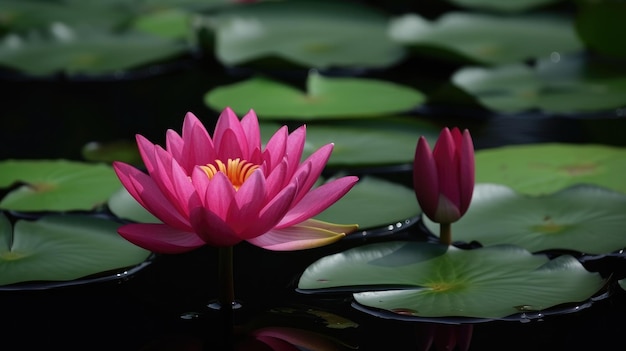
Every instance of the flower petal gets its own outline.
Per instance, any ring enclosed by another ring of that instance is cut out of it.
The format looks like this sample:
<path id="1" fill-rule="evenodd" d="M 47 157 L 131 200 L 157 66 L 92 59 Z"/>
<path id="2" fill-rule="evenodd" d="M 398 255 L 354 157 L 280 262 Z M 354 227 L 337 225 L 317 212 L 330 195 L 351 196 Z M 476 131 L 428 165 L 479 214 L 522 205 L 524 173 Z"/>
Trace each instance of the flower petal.
<path id="1" fill-rule="evenodd" d="M 347 233 L 330 230 L 331 229 L 345 228 L 347 230 L 354 230 L 355 226 L 340 226 L 325 222 L 312 220 L 306 221 L 300 224 L 280 229 L 274 229 L 258 237 L 248 240 L 252 244 L 269 250 L 280 251 L 287 251 L 300 250 L 324 246 L 337 241 L 344 237 Z"/>
<path id="2" fill-rule="evenodd" d="M 305 179 L 303 183 L 299 184 L 298 194 L 295 201 L 298 202 L 308 193 L 318 179 L 325 167 L 335 145 L 331 143 L 323 146 L 310 155 L 301 165 L 299 168 L 301 168 L 308 164 L 311 167 L 308 175 Z"/>
<path id="3" fill-rule="evenodd" d="M 222 112 L 218 118 L 213 136 L 213 142 L 217 149 L 217 158 L 224 160 L 229 158 L 234 159 L 249 154 L 248 149 L 248 143 L 245 131 L 236 115 L 230 107 L 226 107 Z"/>
<path id="4" fill-rule="evenodd" d="M 266 205 L 259 213 L 256 223 L 246 231 L 239 234 L 242 239 L 246 240 L 263 234 L 276 226 L 285 215 L 291 206 L 293 200 L 297 190 L 296 184 L 291 184 L 286 187 Z"/>
<path id="5" fill-rule="evenodd" d="M 124 225 L 118 228 L 118 233 L 127 240 L 136 245 L 148 250 L 158 253 L 173 254 L 187 252 L 204 245 L 206 243 L 198 237 L 195 233 L 191 232 L 183 231 L 176 229 L 164 224 L 155 224 L 134 223 Z"/>
<path id="6" fill-rule="evenodd" d="M 261 160 L 254 160 L 254 154 L 256 149 L 260 151 L 261 147 L 261 138 L 259 125 L 257 116 L 255 112 L 251 109 L 241 120 L 241 125 L 243 129 L 248 145 L 247 149 L 247 153 L 243 155 L 245 159 L 250 162 L 257 163 L 261 163 Z"/>
<path id="7" fill-rule="evenodd" d="M 266 191 L 265 178 L 260 170 L 257 170 L 247 179 L 235 194 L 235 198 L 234 207 L 231 203 L 231 209 L 228 215 L 228 221 L 235 232 L 241 232 L 245 228 L 251 226 L 256 226 L 256 221 L 259 214 L 265 203 Z"/>
<path id="8" fill-rule="evenodd" d="M 452 134 L 448 128 L 444 128 L 441 133 L 433 151 L 433 155 L 437 168 L 437 174 L 439 182 L 439 192 L 442 194 L 456 206 L 459 206 L 460 202 L 459 185 L 459 156 L 456 149 L 456 144 L 452 135 Z"/>
<path id="9" fill-rule="evenodd" d="M 193 114 L 190 112 L 186 114 L 183 125 L 182 138 L 184 142 L 183 152 L 177 160 L 185 170 L 190 175 L 193 169 L 197 165 L 204 165 L 213 162 L 217 156 L 213 143 L 206 129 L 199 119 Z"/>
<path id="10" fill-rule="evenodd" d="M 221 172 L 217 172 L 210 181 L 205 194 L 204 195 L 204 205 L 208 210 L 216 215 L 223 220 L 227 219 L 228 212 L 232 202 L 234 201 L 235 191 L 229 179 Z"/>
<path id="11" fill-rule="evenodd" d="M 433 219 L 437 210 L 439 195 L 439 184 L 436 164 L 427 141 L 424 137 L 420 137 L 417 144 L 413 166 L 413 185 L 417 200 L 424 214 L 430 218 Z"/>
<path id="12" fill-rule="evenodd" d="M 224 220 L 212 212 L 203 207 L 195 207 L 190 210 L 190 220 L 195 232 L 201 239 L 209 245 L 216 247 L 232 246 L 242 241 Z"/>
<path id="13" fill-rule="evenodd" d="M 288 137 L 286 150 L 286 154 L 288 161 L 287 174 L 289 178 L 294 174 L 299 165 L 302 158 L 306 137 L 306 126 L 304 125 L 291 132 Z"/>
<path id="14" fill-rule="evenodd" d="M 354 176 L 346 176 L 326 183 L 308 192 L 283 218 L 277 226 L 279 228 L 284 228 L 301 222 L 317 215 L 333 204 L 346 194 L 358 181 L 358 177 Z"/>
<path id="15" fill-rule="evenodd" d="M 463 133 L 461 144 L 459 152 L 460 162 L 459 170 L 460 174 L 460 204 L 459 208 L 462 216 L 466 212 L 470 205 L 475 184 L 475 157 L 474 148 L 470 132 L 466 129 Z"/>
<path id="16" fill-rule="evenodd" d="M 129 165 L 119 162 L 114 162 L 113 167 L 120 180 L 129 193 L 147 210 L 161 221 L 171 226 L 184 231 L 192 229 L 186 216 L 182 215 L 168 200 L 161 192 L 153 180 L 146 174 Z"/>
<path id="17" fill-rule="evenodd" d="M 265 149 L 263 152 L 263 161 L 265 161 L 266 174 L 269 174 L 282 160 L 285 155 L 286 151 L 288 135 L 288 131 L 286 125 L 277 130 L 269 140 L 266 145 Z"/>

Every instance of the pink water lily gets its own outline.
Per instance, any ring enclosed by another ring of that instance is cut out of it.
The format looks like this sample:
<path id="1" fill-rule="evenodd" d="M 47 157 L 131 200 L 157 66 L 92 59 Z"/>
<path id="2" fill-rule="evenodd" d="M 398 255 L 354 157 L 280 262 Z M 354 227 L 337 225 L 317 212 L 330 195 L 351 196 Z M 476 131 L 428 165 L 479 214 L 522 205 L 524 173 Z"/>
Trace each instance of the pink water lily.
<path id="1" fill-rule="evenodd" d="M 466 212 L 470 204 L 473 193 L 475 178 L 475 160 L 473 142 L 468 130 L 461 131 L 457 128 L 450 129 L 443 128 L 432 152 L 427 141 L 424 137 L 420 137 L 418 141 L 415 154 L 413 174 L 413 184 L 417 199 L 424 214 L 433 221 L 445 225 L 446 235 L 449 236 L 449 224 L 458 221 Z M 450 240 L 442 236 L 443 241 Z"/>
<path id="2" fill-rule="evenodd" d="M 269 250 L 298 250 L 330 244 L 356 229 L 357 225 L 342 225 L 323 222 L 312 218 L 326 209 L 346 194 L 357 181 L 358 177 L 346 176 L 314 187 L 331 154 L 333 144 L 324 145 L 303 161 L 301 161 L 307 130 L 304 125 L 290 133 L 285 125 L 277 131 L 262 148 L 258 118 L 252 109 L 240 120 L 229 107 L 219 115 L 212 137 L 194 114 L 186 113 L 181 134 L 167 130 L 165 148 L 154 144 L 138 134 L 136 140 L 148 174 L 123 162 L 113 162 L 115 172 L 126 189 L 139 203 L 162 222 L 162 224 L 132 223 L 118 228 L 120 235 L 139 246 L 158 253 L 181 253 L 206 245 L 218 247 L 229 247 L 244 241 Z"/>

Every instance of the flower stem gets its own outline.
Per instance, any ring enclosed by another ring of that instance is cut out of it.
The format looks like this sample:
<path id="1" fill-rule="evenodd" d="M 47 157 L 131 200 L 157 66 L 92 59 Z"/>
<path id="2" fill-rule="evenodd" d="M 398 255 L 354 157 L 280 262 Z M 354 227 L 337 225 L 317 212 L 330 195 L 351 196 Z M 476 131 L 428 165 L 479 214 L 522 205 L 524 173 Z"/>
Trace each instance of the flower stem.
<path id="1" fill-rule="evenodd" d="M 234 302 L 235 304 L 234 291 L 233 264 L 233 249 L 232 245 L 227 247 L 220 247 L 218 250 L 218 276 L 219 302 L 222 308 L 232 309 Z"/>
<path id="2" fill-rule="evenodd" d="M 452 242 L 451 223 L 440 223 L 440 233 L 439 237 L 440 239 L 440 243 L 450 246 Z"/>

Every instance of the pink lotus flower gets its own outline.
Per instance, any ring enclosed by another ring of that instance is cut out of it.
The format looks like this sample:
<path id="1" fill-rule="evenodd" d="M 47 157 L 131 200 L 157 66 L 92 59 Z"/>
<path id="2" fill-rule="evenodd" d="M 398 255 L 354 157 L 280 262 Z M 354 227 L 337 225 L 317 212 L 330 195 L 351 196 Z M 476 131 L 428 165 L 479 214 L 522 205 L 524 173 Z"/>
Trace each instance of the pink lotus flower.
<path id="1" fill-rule="evenodd" d="M 346 194 L 357 181 L 358 177 L 350 176 L 337 179 L 315 188 L 312 188 L 325 166 L 333 148 L 333 144 L 324 145 L 301 163 L 306 131 L 304 125 L 289 134 L 286 125 L 279 129 L 262 149 L 257 115 L 251 110 L 240 121 L 230 108 L 226 108 L 219 117 L 212 138 L 198 119 L 190 112 L 185 116 L 181 136 L 170 129 L 166 135 L 166 148 L 155 145 L 139 134 L 135 137 L 148 174 L 124 163 L 114 162 L 113 166 L 121 182 L 131 195 L 164 224 L 131 223 L 118 228 L 119 234 L 136 245 L 158 253 L 181 253 L 206 245 L 218 247 L 230 247 L 244 240 L 268 250 L 298 250 L 330 244 L 356 229 L 357 225 L 338 225 L 312 219 Z"/>
<path id="2" fill-rule="evenodd" d="M 431 151 L 428 143 L 424 137 L 420 137 L 416 148 L 413 173 L 414 188 L 417 199 L 424 214 L 434 222 L 448 224 L 459 220 L 466 212 L 470 204 L 473 192 L 475 180 L 475 165 L 473 144 L 469 131 L 465 129 L 462 134 L 458 128 L 449 129 L 445 127 L 441 132 L 433 151 Z"/>

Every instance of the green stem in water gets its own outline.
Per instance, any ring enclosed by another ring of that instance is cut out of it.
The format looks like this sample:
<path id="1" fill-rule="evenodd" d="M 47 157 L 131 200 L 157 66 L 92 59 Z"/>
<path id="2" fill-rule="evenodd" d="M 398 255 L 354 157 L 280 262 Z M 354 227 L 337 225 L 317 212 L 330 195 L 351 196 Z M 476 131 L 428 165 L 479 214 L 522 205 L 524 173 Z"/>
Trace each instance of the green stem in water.
<path id="1" fill-rule="evenodd" d="M 439 237 L 440 239 L 440 243 L 450 246 L 452 242 L 451 223 L 440 223 L 440 233 Z"/>
<path id="2" fill-rule="evenodd" d="M 235 304 L 234 289 L 233 266 L 233 249 L 232 245 L 227 247 L 220 247 L 218 250 L 218 269 L 219 297 L 218 297 L 220 305 L 224 308 L 232 309 L 234 302 Z"/>

